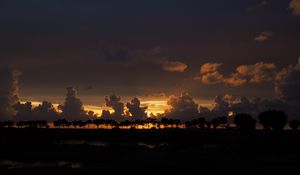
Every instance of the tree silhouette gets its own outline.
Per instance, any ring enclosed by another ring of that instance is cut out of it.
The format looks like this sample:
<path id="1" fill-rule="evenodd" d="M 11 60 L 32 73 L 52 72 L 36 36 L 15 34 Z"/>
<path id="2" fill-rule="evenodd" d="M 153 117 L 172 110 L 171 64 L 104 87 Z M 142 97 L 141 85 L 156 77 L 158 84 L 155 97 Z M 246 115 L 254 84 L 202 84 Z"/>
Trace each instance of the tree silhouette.
<path id="1" fill-rule="evenodd" d="M 168 127 L 170 124 L 170 122 L 168 118 L 161 118 L 161 124 L 165 127 L 163 128 L 168 128 Z"/>
<path id="2" fill-rule="evenodd" d="M 284 111 L 270 110 L 268 111 L 266 111 L 259 114 L 259 119 L 261 124 L 263 125 L 264 129 L 272 129 L 274 131 L 279 131 L 283 130 L 283 129 L 287 122 L 287 116 Z"/>
<path id="3" fill-rule="evenodd" d="M 127 128 L 131 126 L 132 126 L 132 122 L 131 122 L 128 120 L 124 121 L 121 121 L 119 125 L 121 127 L 127 127 Z"/>
<path id="4" fill-rule="evenodd" d="M 300 125 L 300 121 L 298 120 L 291 120 L 289 123 L 290 128 L 294 129 L 292 130 L 297 130 L 298 129 Z"/>
<path id="5" fill-rule="evenodd" d="M 24 121 L 20 121 L 16 123 L 16 125 L 18 128 L 22 128 L 26 126 L 26 122 Z"/>
<path id="6" fill-rule="evenodd" d="M 69 122 L 65 119 L 60 119 L 53 122 L 53 123 L 56 128 L 65 127 L 70 127 L 72 124 L 73 123 Z"/>
<path id="7" fill-rule="evenodd" d="M 87 124 L 81 120 L 76 120 L 78 121 L 73 121 L 72 124 L 74 128 L 78 128 L 77 127 L 81 128 L 85 126 Z"/>
<path id="8" fill-rule="evenodd" d="M 92 120 L 88 120 L 85 122 L 88 128 L 90 128 L 90 125 L 94 123 L 93 122 Z"/>
<path id="9" fill-rule="evenodd" d="M 2 122 L 2 127 L 5 127 L 10 128 L 14 126 L 14 122 L 10 121 L 6 121 Z"/>
<path id="10" fill-rule="evenodd" d="M 93 119 L 93 124 L 96 125 L 97 128 L 99 128 L 99 126 L 104 124 L 104 120 L 102 119 L 95 119 L 94 121 Z"/>
<path id="11" fill-rule="evenodd" d="M 228 121 L 227 118 L 228 117 L 220 117 L 213 119 L 211 123 L 213 126 L 215 130 L 218 126 L 222 125 L 226 125 Z"/>
<path id="12" fill-rule="evenodd" d="M 243 113 L 239 114 L 237 114 L 234 119 L 234 122 L 240 130 L 244 131 L 248 131 L 253 130 L 255 129 L 256 121 L 257 120 L 253 119 L 251 115 Z"/>
<path id="13" fill-rule="evenodd" d="M 147 123 L 147 128 L 150 129 L 150 125 L 153 124 L 151 125 L 155 125 L 157 121 L 155 118 L 147 118 L 145 121 L 146 125 Z"/>

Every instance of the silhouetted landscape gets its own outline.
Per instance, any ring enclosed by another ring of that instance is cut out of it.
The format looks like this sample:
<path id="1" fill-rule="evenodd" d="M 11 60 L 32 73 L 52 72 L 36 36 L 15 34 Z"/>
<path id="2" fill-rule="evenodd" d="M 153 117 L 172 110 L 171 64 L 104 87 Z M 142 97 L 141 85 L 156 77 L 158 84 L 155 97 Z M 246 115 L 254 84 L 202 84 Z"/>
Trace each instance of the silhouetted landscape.
<path id="1" fill-rule="evenodd" d="M 0 175 L 110 174 L 170 175 L 181 174 L 219 175 L 230 174 L 249 175 L 282 174 L 300 174 L 300 0 L 94 0 L 0 0 Z"/>
<path id="2" fill-rule="evenodd" d="M 259 174 L 300 172 L 297 166 L 300 160 L 300 141 L 299 120 L 293 120 L 288 123 L 286 113 L 279 111 L 267 111 L 260 114 L 259 119 L 264 129 L 255 129 L 256 121 L 248 114 L 237 114 L 234 118 L 235 126 L 228 126 L 226 116 L 207 121 L 203 118 L 197 119 L 183 123 L 178 120 L 163 118 L 159 120 L 149 118 L 144 121 L 131 121 L 116 122 L 112 120 L 105 120 L 101 119 L 69 122 L 65 120 L 57 120 L 51 129 L 46 121 L 39 121 L 1 122 L 0 136 L 1 140 L 0 163 L 1 174 L 15 174 L 40 173 L 47 174 L 60 173 L 81 174 L 85 173 L 92 174 L 96 172 L 107 173 L 156 174 L 193 174 L 197 172 L 215 174 L 219 173 L 244 174 Z"/>

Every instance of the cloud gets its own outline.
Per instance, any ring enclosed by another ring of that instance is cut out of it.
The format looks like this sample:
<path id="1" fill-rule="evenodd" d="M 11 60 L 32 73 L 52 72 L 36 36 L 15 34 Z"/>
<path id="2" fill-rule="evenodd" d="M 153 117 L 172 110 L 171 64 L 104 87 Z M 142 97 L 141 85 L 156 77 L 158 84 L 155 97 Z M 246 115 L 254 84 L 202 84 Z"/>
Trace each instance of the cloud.
<path id="1" fill-rule="evenodd" d="M 287 110 L 287 106 L 285 102 L 279 99 L 268 100 L 264 99 L 256 98 L 251 100 L 245 97 L 240 97 L 227 94 L 223 94 L 225 95 L 219 95 L 215 97 L 213 105 L 213 108 L 210 110 L 204 107 L 200 106 L 200 114 L 199 114 L 201 117 L 212 118 L 223 116 L 228 116 L 230 112 L 231 113 L 235 114 L 242 113 L 247 113 L 253 116 L 253 117 L 257 117 L 261 112 L 271 109 L 282 110 Z"/>
<path id="2" fill-rule="evenodd" d="M 116 120 L 117 120 L 121 119 L 124 114 L 124 103 L 121 102 L 121 98 L 120 96 L 113 95 L 105 97 L 106 106 L 109 107 L 113 108 L 114 112 L 111 115 L 112 119 L 111 117 L 112 120 L 114 118 Z M 105 113 L 107 116 L 108 117 L 107 113 Z"/>
<path id="3" fill-rule="evenodd" d="M 19 80 L 20 72 L 17 71 L 12 69 L 3 69 L 1 70 L 0 71 L 0 120 L 12 120 L 12 118 L 16 113 L 16 109 L 15 111 L 14 106 L 18 103 L 19 99 L 18 88 L 19 90 L 19 84 L 18 86 Z"/>
<path id="4" fill-rule="evenodd" d="M 300 0 L 292 0 L 289 5 L 289 8 L 294 12 L 292 13 L 296 16 L 300 16 Z"/>
<path id="5" fill-rule="evenodd" d="M 252 65 L 242 65 L 237 67 L 236 69 L 236 73 L 232 74 L 228 79 L 230 79 L 226 81 L 227 84 L 230 85 L 236 86 L 237 84 L 242 85 L 246 83 L 247 82 L 256 84 L 260 83 L 273 81 L 275 77 L 276 73 L 276 65 L 272 63 L 267 63 L 262 62 Z M 233 81 L 228 81 L 231 79 L 235 80 Z"/>
<path id="6" fill-rule="evenodd" d="M 85 116 L 86 112 L 84 110 L 83 105 L 81 101 L 77 96 L 77 92 L 75 88 L 73 87 L 68 87 L 65 101 L 64 105 L 61 107 L 62 111 L 62 117 L 70 121 L 78 120 L 82 120 L 87 119 L 86 114 Z"/>
<path id="7" fill-rule="evenodd" d="M 275 87 L 275 91 L 279 96 L 281 98 L 286 100 L 290 100 L 294 98 L 299 99 L 300 95 L 298 90 L 297 92 L 296 89 L 299 85 L 299 81 L 300 63 L 300 58 L 299 56 L 298 61 L 295 65 L 289 65 L 289 66 L 284 68 L 276 74 L 275 83 L 274 81 Z"/>
<path id="8" fill-rule="evenodd" d="M 206 63 L 202 65 L 200 69 L 200 73 L 203 74 L 214 72 L 217 72 L 219 68 L 220 68 L 222 64 L 220 63 Z"/>
<path id="9" fill-rule="evenodd" d="M 15 119 L 17 121 L 39 120 L 54 121 L 58 119 L 59 119 L 59 115 L 52 103 L 45 101 L 43 101 L 42 104 L 41 104 L 34 108 L 33 107 L 31 102 L 27 102 L 23 104 L 19 103 L 17 104 L 15 108 L 17 111 L 17 113 Z"/>
<path id="10" fill-rule="evenodd" d="M 157 93 L 153 93 L 144 95 L 147 97 L 161 98 L 165 98 L 166 96 L 167 95 L 163 92 L 159 92 Z"/>
<path id="11" fill-rule="evenodd" d="M 242 78 L 238 75 L 240 74 L 235 73 L 233 74 L 229 77 L 225 79 L 224 78 L 224 83 L 229 86 L 234 87 L 242 86 L 243 85 L 247 83 L 247 80 L 244 78 Z"/>
<path id="12" fill-rule="evenodd" d="M 15 105 L 15 108 L 17 112 L 15 118 L 16 121 L 22 121 L 31 120 L 32 112 L 32 104 L 31 102 L 27 102 L 23 104 L 22 105 L 19 101 L 19 103 Z"/>
<path id="13" fill-rule="evenodd" d="M 133 119 L 145 119 L 147 117 L 147 113 L 144 111 L 148 108 L 146 107 L 141 107 L 140 104 L 141 104 L 139 99 L 138 98 L 134 98 L 130 101 L 132 102 L 127 103 L 126 107 L 127 107 L 132 116 Z"/>
<path id="14" fill-rule="evenodd" d="M 169 72 L 177 72 L 181 73 L 185 71 L 186 70 L 188 66 L 186 64 L 179 61 L 164 61 L 160 64 L 162 65 L 162 69 Z"/>
<path id="15" fill-rule="evenodd" d="M 275 81 L 275 91 L 281 99 L 285 101 L 289 106 L 289 108 L 288 112 L 293 116 L 300 116 L 300 112 L 299 108 L 300 104 L 300 90 L 299 92 L 300 86 L 300 58 L 299 56 L 298 61 L 295 65 L 291 65 L 287 67 L 282 69 L 277 75 Z"/>
<path id="16" fill-rule="evenodd" d="M 270 82 L 274 80 L 276 75 L 276 65 L 272 63 L 268 63 L 261 62 L 251 65 L 241 65 L 237 67 L 234 73 L 232 73 L 228 76 L 226 76 L 219 72 L 219 68 L 220 68 L 222 64 L 220 63 L 206 63 L 201 66 L 200 70 L 200 74 L 194 78 L 197 80 L 201 80 L 202 83 L 207 84 L 218 84 L 222 83 L 225 85 L 233 87 L 241 86 L 247 83 L 260 84 L 258 83 Z"/>
<path id="17" fill-rule="evenodd" d="M 197 118 L 199 113 L 198 112 L 198 104 L 196 104 L 193 98 L 187 93 L 182 93 L 181 96 L 177 97 L 173 95 L 169 97 L 167 103 L 170 107 L 170 109 L 166 110 L 165 113 L 166 117 L 168 117 L 176 119 L 182 119 L 180 120 L 186 119 L 190 119 Z"/>
<path id="18" fill-rule="evenodd" d="M 241 65 L 236 68 L 236 71 L 228 76 L 225 76 L 219 72 L 219 68 L 220 68 L 222 64 L 220 63 L 206 63 L 202 65 L 200 69 L 200 74 L 194 78 L 200 80 L 205 84 L 218 84 L 222 83 L 225 85 L 234 87 L 241 86 L 247 83 L 252 83 L 256 84 L 260 83 L 269 82 L 273 81 L 276 75 L 276 68 L 275 64 L 269 63 L 265 63 L 261 62 L 253 65 Z"/>
<path id="19" fill-rule="evenodd" d="M 39 120 L 54 121 L 58 119 L 59 117 L 59 115 L 51 102 L 45 101 L 43 101 L 42 104 L 41 104 L 34 108 L 32 114 L 33 112 L 33 120 Z"/>
<path id="20" fill-rule="evenodd" d="M 261 33 L 257 35 L 254 39 L 255 41 L 259 42 L 263 42 L 269 40 L 273 35 L 273 33 L 269 32 L 261 32 Z"/>
<path id="21" fill-rule="evenodd" d="M 219 68 L 220 68 L 222 64 L 218 63 L 206 63 L 202 65 L 200 69 L 200 73 L 199 76 L 195 77 L 195 79 L 198 79 L 202 81 L 202 83 L 207 84 L 217 84 L 223 82 L 224 78 L 222 74 L 219 72 Z"/>

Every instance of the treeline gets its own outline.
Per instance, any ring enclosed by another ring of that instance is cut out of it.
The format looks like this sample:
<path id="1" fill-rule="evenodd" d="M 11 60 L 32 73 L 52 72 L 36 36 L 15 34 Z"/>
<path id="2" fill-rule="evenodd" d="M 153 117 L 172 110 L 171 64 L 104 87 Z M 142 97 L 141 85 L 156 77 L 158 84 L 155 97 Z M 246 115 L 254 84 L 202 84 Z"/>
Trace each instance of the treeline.
<path id="1" fill-rule="evenodd" d="M 84 120 L 69 121 L 65 119 L 60 119 L 53 122 L 53 127 L 58 128 L 102 128 L 111 129 L 115 128 L 128 129 L 153 129 L 176 128 L 215 129 L 218 128 L 227 128 L 231 127 L 227 117 L 220 117 L 212 119 L 210 122 L 204 118 L 199 118 L 189 121 L 183 122 L 179 120 L 175 119 L 165 118 L 157 119 L 159 118 L 148 118 L 144 120 L 126 121 L 117 122 L 113 120 L 99 118 L 94 120 L 90 120 L 82 121 Z M 267 130 L 279 131 L 283 130 L 287 123 L 290 128 L 294 130 L 298 129 L 300 125 L 300 120 L 292 120 L 288 122 L 287 115 L 282 111 L 271 110 L 260 113 L 258 117 L 259 121 L 263 128 Z M 0 122 L 0 127 L 5 128 L 15 127 L 20 128 L 50 128 L 50 124 L 45 120 L 37 120 L 33 121 L 20 121 L 15 123 L 11 121 Z M 255 130 L 257 122 L 251 115 L 244 113 L 233 116 L 234 121 L 233 122 L 238 130 L 247 131 Z"/>

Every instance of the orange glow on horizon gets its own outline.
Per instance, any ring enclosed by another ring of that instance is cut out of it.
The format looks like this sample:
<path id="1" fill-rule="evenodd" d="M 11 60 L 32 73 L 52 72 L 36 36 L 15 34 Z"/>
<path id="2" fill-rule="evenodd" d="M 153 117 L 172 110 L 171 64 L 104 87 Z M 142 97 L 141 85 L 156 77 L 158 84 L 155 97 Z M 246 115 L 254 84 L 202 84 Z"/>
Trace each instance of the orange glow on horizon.
<path id="1" fill-rule="evenodd" d="M 149 100 L 147 101 L 143 101 L 141 102 L 141 106 L 143 107 L 147 106 L 148 107 L 146 110 L 147 115 L 150 116 L 151 113 L 155 115 L 159 113 L 164 113 L 167 108 L 168 110 L 167 100 Z M 102 112 L 102 110 L 109 110 L 111 114 L 112 112 L 113 114 L 113 109 L 109 108 L 111 107 L 102 106 L 88 105 L 84 105 L 84 110 L 89 111 L 93 111 L 97 116 L 101 116 Z M 36 107 L 42 104 L 42 102 L 36 101 L 31 101 L 33 107 Z M 59 104 L 53 104 L 54 108 L 59 112 L 61 112 L 58 108 Z M 22 104 L 23 104 L 27 103 L 24 101 L 19 102 Z M 126 110 L 127 110 L 126 106 L 125 109 Z"/>

